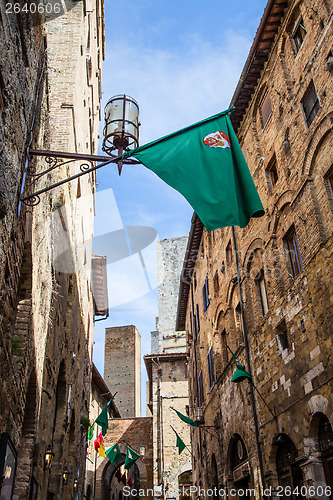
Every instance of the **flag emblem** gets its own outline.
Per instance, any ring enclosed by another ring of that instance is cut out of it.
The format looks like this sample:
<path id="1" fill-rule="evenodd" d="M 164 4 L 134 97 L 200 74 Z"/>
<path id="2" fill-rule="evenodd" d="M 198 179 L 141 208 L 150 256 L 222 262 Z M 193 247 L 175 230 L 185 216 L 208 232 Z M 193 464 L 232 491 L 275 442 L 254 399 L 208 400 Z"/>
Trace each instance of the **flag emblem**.
<path id="1" fill-rule="evenodd" d="M 209 134 L 205 137 L 203 141 L 206 146 L 213 147 L 226 148 L 231 147 L 229 138 L 228 137 L 223 131 L 216 131 L 216 132 Z"/>

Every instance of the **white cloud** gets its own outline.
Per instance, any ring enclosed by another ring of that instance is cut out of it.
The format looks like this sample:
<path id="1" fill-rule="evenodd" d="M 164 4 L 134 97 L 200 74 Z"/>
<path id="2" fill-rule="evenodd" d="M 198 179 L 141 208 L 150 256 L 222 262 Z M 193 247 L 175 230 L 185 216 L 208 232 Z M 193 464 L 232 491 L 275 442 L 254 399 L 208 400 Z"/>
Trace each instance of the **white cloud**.
<path id="1" fill-rule="evenodd" d="M 220 45 L 213 45 L 194 35 L 188 43 L 187 53 L 157 50 L 135 46 L 127 46 L 125 41 L 112 43 L 111 49 L 107 51 L 105 68 L 103 74 L 103 91 L 106 99 L 117 93 L 127 93 L 138 101 L 140 108 L 140 119 L 142 123 L 140 144 L 143 144 L 223 110 L 228 106 L 245 60 L 250 42 L 249 38 L 230 31 L 226 33 Z M 116 73 L 112 68 L 117 68 Z"/>

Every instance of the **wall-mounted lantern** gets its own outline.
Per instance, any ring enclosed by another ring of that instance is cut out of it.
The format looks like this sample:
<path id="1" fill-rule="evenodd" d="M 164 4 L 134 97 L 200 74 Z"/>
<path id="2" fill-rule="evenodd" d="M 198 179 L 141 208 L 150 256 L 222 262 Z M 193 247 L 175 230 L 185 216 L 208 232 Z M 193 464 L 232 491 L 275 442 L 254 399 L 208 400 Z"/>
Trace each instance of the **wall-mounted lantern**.
<path id="1" fill-rule="evenodd" d="M 139 107 L 136 101 L 132 98 L 126 95 L 118 95 L 111 98 L 105 106 L 105 118 L 104 135 L 102 148 L 108 155 L 112 156 L 114 151 L 118 150 L 118 156 L 122 155 L 124 151 L 136 148 L 139 144 Z"/>
<path id="2" fill-rule="evenodd" d="M 62 479 L 63 485 L 67 485 L 68 483 L 68 481 L 70 473 L 69 469 L 66 467 L 65 467 L 62 474 Z"/>
<path id="3" fill-rule="evenodd" d="M 51 470 L 52 463 L 54 456 L 54 454 L 52 450 L 52 446 L 50 445 L 49 444 L 46 448 L 44 456 L 44 470 Z"/>
<path id="4" fill-rule="evenodd" d="M 74 492 L 77 492 L 79 487 L 79 482 L 77 478 L 74 480 L 74 482 L 73 486 Z"/>
<path id="5" fill-rule="evenodd" d="M 123 164 L 138 164 L 139 162 L 133 159 L 123 159 L 122 156 L 125 151 L 129 151 L 139 146 L 139 107 L 137 103 L 133 98 L 126 95 L 118 95 L 111 98 L 106 105 L 105 110 L 105 121 L 103 143 L 102 148 L 108 155 L 104 156 L 58 151 L 39 150 L 28 147 L 26 166 L 24 173 L 21 191 L 20 202 L 30 206 L 37 205 L 40 201 L 40 195 L 52 189 L 68 182 L 81 176 L 92 172 L 110 163 L 117 163 L 120 176 Z M 67 167 L 69 163 L 81 161 L 80 172 L 67 178 L 36 191 L 37 183 L 41 178 L 64 165 Z M 35 156 L 40 157 L 45 157 L 46 167 L 41 173 L 36 173 L 36 169 L 34 165 L 30 165 L 31 158 Z M 118 154 L 113 153 L 118 149 Z M 30 182 L 25 181 L 30 177 Z M 99 162 L 94 166 L 93 162 Z"/>

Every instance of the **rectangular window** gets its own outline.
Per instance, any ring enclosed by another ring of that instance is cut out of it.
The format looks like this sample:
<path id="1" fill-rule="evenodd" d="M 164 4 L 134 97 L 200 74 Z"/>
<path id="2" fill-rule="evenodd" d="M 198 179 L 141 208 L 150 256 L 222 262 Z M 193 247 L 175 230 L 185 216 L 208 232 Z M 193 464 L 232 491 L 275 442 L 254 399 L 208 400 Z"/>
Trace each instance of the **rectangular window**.
<path id="1" fill-rule="evenodd" d="M 295 230 L 294 225 L 292 227 L 284 238 L 285 248 L 286 257 L 290 267 L 291 275 L 295 277 L 303 271 L 303 266 L 299 246 L 298 239 Z"/>
<path id="2" fill-rule="evenodd" d="M 200 330 L 200 325 L 199 312 L 199 308 L 197 303 L 196 308 L 196 313 L 195 317 L 196 325 L 196 332 L 199 332 Z"/>
<path id="3" fill-rule="evenodd" d="M 257 285 L 259 296 L 261 312 L 262 316 L 265 316 L 268 311 L 268 303 L 266 289 L 264 276 L 264 272 L 265 271 L 261 270 L 255 279 L 257 283 Z"/>
<path id="4" fill-rule="evenodd" d="M 209 301 L 209 295 L 208 280 L 208 276 L 206 276 L 204 285 L 202 290 L 203 296 L 203 301 L 204 313 L 206 313 L 208 307 L 210 302 Z"/>
<path id="5" fill-rule="evenodd" d="M 197 314 L 193 313 L 192 320 L 193 337 L 193 341 L 196 342 L 197 338 L 197 320 L 196 315 Z"/>
<path id="6" fill-rule="evenodd" d="M 209 379 L 210 388 L 211 390 L 215 383 L 214 362 L 213 355 L 213 351 L 212 346 L 209 350 L 207 357 L 208 367 Z"/>
<path id="7" fill-rule="evenodd" d="M 306 30 L 304 24 L 303 17 L 299 18 L 295 26 L 295 28 L 293 32 L 292 37 L 294 45 L 295 52 L 296 54 L 298 53 L 300 49 L 306 34 Z"/>
<path id="8" fill-rule="evenodd" d="M 222 351 L 223 367 L 227 365 L 228 361 L 228 357 L 227 340 L 227 334 L 225 328 L 222 332 L 221 336 L 222 346 Z"/>
<path id="9" fill-rule="evenodd" d="M 231 241 L 229 241 L 227 246 L 226 249 L 226 263 L 228 267 L 231 263 L 233 259 L 232 249 L 231 245 Z"/>
<path id="10" fill-rule="evenodd" d="M 333 197 L 333 169 L 325 178 L 327 182 L 328 187 L 330 196 Z"/>
<path id="11" fill-rule="evenodd" d="M 309 127 L 316 115 L 320 107 L 319 99 L 318 98 L 315 87 L 313 81 L 306 93 L 301 101 L 305 120 L 308 127 Z"/>
<path id="12" fill-rule="evenodd" d="M 277 337 L 277 342 L 280 353 L 282 353 L 284 350 L 289 348 L 288 334 L 287 331 L 286 321 L 283 319 L 279 324 L 276 329 Z"/>
<path id="13" fill-rule="evenodd" d="M 333 165 L 329 170 L 324 177 L 324 181 L 326 188 L 329 201 L 332 211 L 333 209 Z"/>
<path id="14" fill-rule="evenodd" d="M 268 179 L 269 187 L 272 188 L 276 185 L 278 178 L 278 174 L 277 163 L 275 155 L 274 156 L 271 161 L 270 161 L 266 170 L 267 175 Z"/>
<path id="15" fill-rule="evenodd" d="M 268 92 L 267 92 L 264 97 L 261 103 L 260 108 L 260 118 L 261 116 L 262 129 L 264 129 L 272 113 L 272 111 L 270 99 Z"/>
<path id="16" fill-rule="evenodd" d="M 198 377 L 199 393 L 199 406 L 202 406 L 204 403 L 204 396 L 203 379 L 202 370 L 201 370 Z"/>
<path id="17" fill-rule="evenodd" d="M 241 314 L 241 308 L 240 303 L 238 303 L 234 310 L 235 324 L 237 330 L 241 330 L 241 321 L 242 323 Z"/>
<path id="18" fill-rule="evenodd" d="M 192 311 L 190 311 L 190 326 L 191 330 L 190 332 L 192 336 L 193 337 L 195 330 L 194 325 L 194 321 Z"/>
<path id="19" fill-rule="evenodd" d="M 218 296 L 219 292 L 219 280 L 218 271 L 216 271 L 214 275 L 213 284 L 214 282 L 214 295 L 215 297 Z"/>

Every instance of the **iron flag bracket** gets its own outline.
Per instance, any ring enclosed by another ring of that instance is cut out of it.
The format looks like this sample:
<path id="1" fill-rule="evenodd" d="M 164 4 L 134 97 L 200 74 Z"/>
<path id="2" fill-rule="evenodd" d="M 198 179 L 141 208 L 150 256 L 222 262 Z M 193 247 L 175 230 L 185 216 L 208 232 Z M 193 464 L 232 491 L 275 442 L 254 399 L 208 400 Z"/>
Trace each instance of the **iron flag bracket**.
<path id="1" fill-rule="evenodd" d="M 117 163 L 120 176 L 122 164 L 138 164 L 138 161 L 129 159 L 123 159 L 122 155 L 118 156 L 102 156 L 85 154 L 43 150 L 29 149 L 27 157 L 27 164 L 24 173 L 21 194 L 19 201 L 28 206 L 37 206 L 40 202 L 40 195 L 61 185 L 69 182 L 83 175 L 93 172 L 102 167 L 111 163 Z M 52 184 L 28 194 L 24 194 L 24 192 L 34 190 L 39 180 L 46 175 L 63 166 L 74 162 L 81 162 L 80 167 L 80 172 L 67 178 Z M 42 172 L 37 172 L 37 168 L 29 162 L 34 156 L 45 157 L 46 167 Z M 29 181 L 25 182 L 28 177 Z M 93 164 L 97 161 L 97 165 Z"/>

